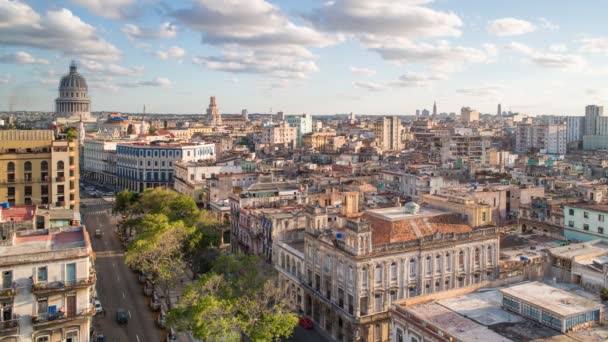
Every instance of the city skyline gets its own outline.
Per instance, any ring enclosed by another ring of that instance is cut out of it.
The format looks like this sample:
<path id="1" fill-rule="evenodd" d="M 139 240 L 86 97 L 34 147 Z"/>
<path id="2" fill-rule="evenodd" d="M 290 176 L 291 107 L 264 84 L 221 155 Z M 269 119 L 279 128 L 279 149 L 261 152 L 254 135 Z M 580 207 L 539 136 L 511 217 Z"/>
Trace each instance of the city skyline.
<path id="1" fill-rule="evenodd" d="M 414 114 L 416 109 L 431 109 L 435 100 L 438 112 L 459 112 L 461 106 L 469 106 L 483 113 L 495 113 L 497 104 L 501 103 L 505 112 L 510 110 L 532 114 L 583 115 L 586 103 L 602 104 L 607 91 L 601 81 L 608 68 L 601 58 L 608 52 L 608 38 L 597 24 L 606 6 L 588 2 L 554 4 L 548 1 L 499 3 L 410 0 L 401 2 L 349 0 L 324 2 L 272 1 L 182 1 L 168 4 L 155 1 L 112 1 L 78 0 L 46 2 L 0 0 L 0 15 L 5 23 L 0 26 L 0 95 L 4 103 L 0 110 L 33 110 L 52 111 L 60 78 L 64 75 L 71 60 L 76 60 L 83 75 L 89 83 L 93 111 L 139 112 L 144 102 L 151 113 L 205 113 L 209 97 L 216 96 L 222 112 L 239 113 L 243 107 L 253 112 L 283 111 L 289 113 L 329 114 L 354 112 L 362 114 Z"/>

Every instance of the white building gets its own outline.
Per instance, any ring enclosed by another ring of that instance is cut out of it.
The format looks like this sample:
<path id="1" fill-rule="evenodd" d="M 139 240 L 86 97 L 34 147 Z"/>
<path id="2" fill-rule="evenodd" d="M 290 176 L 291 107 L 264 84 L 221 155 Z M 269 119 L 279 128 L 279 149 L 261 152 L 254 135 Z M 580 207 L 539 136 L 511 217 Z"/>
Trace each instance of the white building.
<path id="1" fill-rule="evenodd" d="M 0 245 L 0 270 L 2 274 L 0 296 L 1 307 L 0 324 L 0 340 L 5 341 L 21 341 L 44 342 L 56 341 L 75 342 L 89 342 L 91 319 L 95 312 L 90 298 L 96 282 L 93 264 L 93 253 L 87 231 L 82 227 L 58 228 L 14 235 Z"/>
<path id="2" fill-rule="evenodd" d="M 147 188 L 160 187 L 169 188 L 173 186 L 174 178 L 174 173 L 173 163 L 179 161 L 201 161 L 205 160 L 212 161 L 216 159 L 215 144 L 168 142 L 144 143 L 140 142 L 136 143 L 124 143 L 118 143 L 116 149 L 116 162 L 117 184 L 120 188 L 125 188 L 142 192 Z"/>
<path id="3" fill-rule="evenodd" d="M 517 125 L 515 130 L 516 136 L 516 145 L 515 149 L 517 153 L 524 154 L 529 152 L 532 150 L 537 150 L 542 153 L 551 154 L 557 154 L 562 155 L 566 153 L 566 124 L 554 124 L 532 123 L 525 122 Z"/>
<path id="4" fill-rule="evenodd" d="M 103 140 L 85 139 L 83 151 L 83 167 L 82 176 L 99 182 L 104 184 L 115 185 L 116 183 L 116 149 L 117 141 L 107 140 Z"/>
<path id="5" fill-rule="evenodd" d="M 275 146 L 277 145 L 285 147 L 294 147 L 297 143 L 297 128 L 290 126 L 287 122 L 282 122 L 277 125 L 272 126 L 263 128 L 261 139 L 260 143 L 264 145 Z"/>
<path id="6" fill-rule="evenodd" d="M 568 143 L 574 141 L 579 141 L 583 140 L 583 137 L 585 129 L 585 117 L 581 116 L 567 116 L 563 118 L 566 124 L 566 142 Z"/>
<path id="7" fill-rule="evenodd" d="M 231 165 L 211 166 L 203 162 L 187 161 L 189 162 L 174 162 L 174 190 L 180 193 L 189 195 L 191 197 L 198 203 L 202 201 L 201 195 L 208 180 L 216 175 L 242 173 L 242 167 L 239 165 Z"/>
<path id="8" fill-rule="evenodd" d="M 580 203 L 582 204 L 571 204 L 565 205 L 563 209 L 564 219 L 564 236 L 569 239 L 579 241 L 588 241 L 598 239 L 603 239 L 607 242 L 608 232 L 608 205 Z"/>
<path id="9" fill-rule="evenodd" d="M 290 115 L 285 117 L 285 119 L 289 125 L 297 129 L 297 146 L 302 146 L 302 136 L 313 131 L 313 125 L 312 116 L 308 114 L 302 114 L 300 115 Z"/>
<path id="10" fill-rule="evenodd" d="M 467 123 L 476 122 L 474 121 L 479 121 L 479 112 L 476 110 L 474 110 L 469 107 L 462 107 L 461 110 L 461 121 Z"/>

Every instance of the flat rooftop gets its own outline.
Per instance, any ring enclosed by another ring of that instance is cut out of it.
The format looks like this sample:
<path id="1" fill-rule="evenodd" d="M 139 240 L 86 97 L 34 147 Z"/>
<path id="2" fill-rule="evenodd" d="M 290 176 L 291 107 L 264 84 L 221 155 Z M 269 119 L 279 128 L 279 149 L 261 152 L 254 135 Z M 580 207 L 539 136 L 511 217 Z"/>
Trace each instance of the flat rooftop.
<path id="1" fill-rule="evenodd" d="M 371 215 L 387 220 L 394 221 L 405 219 L 411 219 L 421 217 L 438 215 L 447 213 L 447 211 L 435 208 L 430 208 L 426 206 L 420 206 L 420 211 L 416 214 L 411 213 L 407 211 L 406 207 L 391 207 L 387 208 L 366 210 L 365 213 Z"/>
<path id="2" fill-rule="evenodd" d="M 22 222 L 29 221 L 33 220 L 34 216 L 35 216 L 36 210 L 35 206 L 29 206 L 18 206 L 12 207 L 5 209 L 4 208 L 0 209 L 0 222 L 10 222 L 11 220 L 14 222 Z"/>
<path id="3" fill-rule="evenodd" d="M 601 255 L 608 252 L 608 243 L 602 240 L 594 240 L 590 241 L 581 243 L 576 243 L 565 246 L 558 247 L 550 249 L 551 254 L 565 258 L 575 258 L 579 256 L 584 256 Z"/>
<path id="4" fill-rule="evenodd" d="M 79 249 L 90 247 L 90 240 L 83 226 L 75 227 L 63 228 L 59 230 L 52 229 L 51 231 L 47 229 L 15 234 L 10 240 L 3 241 L 0 245 L 0 251 L 1 261 L 5 261 L 12 256 L 16 256 L 26 260 L 28 255 L 38 254 L 51 252 L 54 253 Z M 51 255 L 60 257 L 59 253 Z"/>
<path id="5" fill-rule="evenodd" d="M 504 294 L 517 298 L 545 309 L 564 317 L 599 309 L 601 308 L 601 304 L 595 301 L 540 282 L 531 282 L 507 287 L 499 290 Z"/>

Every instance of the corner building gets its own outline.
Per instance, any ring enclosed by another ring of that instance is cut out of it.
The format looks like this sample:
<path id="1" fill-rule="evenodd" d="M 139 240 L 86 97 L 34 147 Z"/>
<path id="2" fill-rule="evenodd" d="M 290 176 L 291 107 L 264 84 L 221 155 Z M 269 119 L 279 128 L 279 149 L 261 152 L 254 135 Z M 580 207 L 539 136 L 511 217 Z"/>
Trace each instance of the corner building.
<path id="1" fill-rule="evenodd" d="M 345 227 L 338 229 L 332 228 L 322 211 L 309 210 L 311 217 L 304 236 L 303 253 L 293 252 L 289 257 L 303 255 L 303 260 L 291 260 L 291 265 L 304 264 L 302 275 L 298 269 L 287 278 L 303 291 L 303 298 L 296 309 L 300 309 L 337 341 L 387 341 L 391 340 L 389 310 L 392 304 L 404 299 L 463 287 L 493 280 L 498 276 L 499 236 L 497 228 L 488 226 L 473 228 L 464 223 L 460 215 L 409 203 L 406 208 L 398 207 L 365 211 L 361 218 L 347 219 Z"/>

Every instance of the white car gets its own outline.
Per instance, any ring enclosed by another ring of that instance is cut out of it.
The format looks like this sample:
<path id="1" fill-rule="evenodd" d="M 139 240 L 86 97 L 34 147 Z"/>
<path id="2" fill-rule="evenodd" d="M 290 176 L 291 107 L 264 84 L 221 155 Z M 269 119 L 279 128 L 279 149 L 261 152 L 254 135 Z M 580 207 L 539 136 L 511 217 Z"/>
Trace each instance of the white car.
<path id="1" fill-rule="evenodd" d="M 101 303 L 99 300 L 95 300 L 94 305 L 95 303 L 95 313 L 97 314 L 102 312 L 103 310 Z"/>

